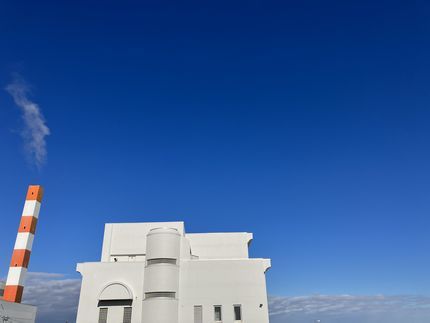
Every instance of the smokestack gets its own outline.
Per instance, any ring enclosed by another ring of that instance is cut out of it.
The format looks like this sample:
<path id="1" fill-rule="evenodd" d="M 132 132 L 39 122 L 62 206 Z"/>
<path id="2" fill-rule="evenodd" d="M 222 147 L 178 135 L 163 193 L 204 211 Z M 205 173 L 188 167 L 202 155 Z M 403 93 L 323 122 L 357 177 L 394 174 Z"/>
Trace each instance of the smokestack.
<path id="1" fill-rule="evenodd" d="M 20 224 L 15 244 L 8 275 L 4 292 L 3 300 L 13 302 L 20 303 L 21 301 L 24 287 L 24 282 L 29 262 L 39 213 L 40 209 L 43 192 L 43 188 L 38 185 L 30 185 L 28 190 Z"/>

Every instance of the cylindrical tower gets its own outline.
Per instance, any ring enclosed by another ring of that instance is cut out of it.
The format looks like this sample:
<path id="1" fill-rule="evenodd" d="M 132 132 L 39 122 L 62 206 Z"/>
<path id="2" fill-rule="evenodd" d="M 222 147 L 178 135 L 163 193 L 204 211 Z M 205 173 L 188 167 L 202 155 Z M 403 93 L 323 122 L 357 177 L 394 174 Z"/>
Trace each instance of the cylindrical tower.
<path id="1" fill-rule="evenodd" d="M 13 302 L 20 303 L 22 298 L 25 277 L 27 272 L 33 242 L 43 194 L 43 188 L 38 185 L 30 185 L 27 194 L 15 244 L 4 292 L 3 300 Z"/>
<path id="2" fill-rule="evenodd" d="M 178 301 L 180 248 L 181 237 L 178 231 L 173 228 L 157 228 L 152 230 L 147 234 L 146 257 L 147 264 L 145 268 L 144 283 L 143 318 L 143 323 L 169 323 L 178 322 Z"/>

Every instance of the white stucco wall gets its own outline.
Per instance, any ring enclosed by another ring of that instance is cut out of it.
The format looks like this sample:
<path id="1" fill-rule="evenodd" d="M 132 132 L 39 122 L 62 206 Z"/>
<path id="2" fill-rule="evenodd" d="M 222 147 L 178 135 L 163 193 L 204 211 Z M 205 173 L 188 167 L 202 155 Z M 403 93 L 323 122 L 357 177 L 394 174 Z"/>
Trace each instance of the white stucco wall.
<path id="1" fill-rule="evenodd" d="M 146 254 L 146 239 L 148 232 L 152 229 L 159 227 L 168 227 L 177 229 L 180 234 L 184 235 L 184 222 L 155 222 L 153 223 L 114 223 L 116 224 L 109 223 L 105 225 L 102 255 L 101 261 L 110 261 L 110 257 L 118 256 L 141 255 Z"/>
<path id="2" fill-rule="evenodd" d="M 248 258 L 248 245 L 251 241 L 253 237 L 251 233 L 200 233 L 186 234 L 186 238 L 190 241 L 190 244 L 193 255 L 197 255 L 201 259 L 225 259 Z"/>
<path id="3" fill-rule="evenodd" d="M 97 263 L 86 263 L 78 264 L 77 269 L 82 275 L 81 293 L 77 316 L 77 322 L 86 323 L 91 323 L 98 322 L 99 309 L 98 304 L 100 296 L 105 287 L 114 283 L 121 283 L 129 288 L 133 297 L 133 314 L 140 313 L 142 309 L 144 273 L 145 262 L 99 262 Z M 108 323 L 115 323 L 122 322 L 123 308 L 113 307 L 109 310 Z M 132 323 L 140 323 L 141 321 L 138 315 L 132 315 Z"/>
<path id="4" fill-rule="evenodd" d="M 203 322 L 214 322 L 214 305 L 221 305 L 223 322 L 234 322 L 233 311 L 233 305 L 241 305 L 242 308 L 243 322 L 252 323 L 260 323 L 269 322 L 266 288 L 265 273 L 265 261 L 261 259 L 248 259 L 244 260 L 215 260 L 185 261 L 181 263 L 181 267 L 180 304 L 180 322 L 193 322 L 194 309 L 194 305 L 202 305 L 203 309 Z"/>

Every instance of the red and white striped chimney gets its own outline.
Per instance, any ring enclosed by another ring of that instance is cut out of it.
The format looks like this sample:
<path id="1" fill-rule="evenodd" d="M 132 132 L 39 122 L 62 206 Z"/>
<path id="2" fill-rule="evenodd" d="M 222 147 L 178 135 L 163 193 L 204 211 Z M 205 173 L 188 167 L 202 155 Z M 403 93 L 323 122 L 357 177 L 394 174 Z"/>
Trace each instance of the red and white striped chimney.
<path id="1" fill-rule="evenodd" d="M 21 301 L 24 287 L 24 282 L 29 262 L 38 218 L 43 194 L 43 188 L 38 185 L 30 185 L 28 190 L 20 224 L 15 244 L 7 279 L 3 297 L 3 300 L 13 302 L 20 303 Z"/>

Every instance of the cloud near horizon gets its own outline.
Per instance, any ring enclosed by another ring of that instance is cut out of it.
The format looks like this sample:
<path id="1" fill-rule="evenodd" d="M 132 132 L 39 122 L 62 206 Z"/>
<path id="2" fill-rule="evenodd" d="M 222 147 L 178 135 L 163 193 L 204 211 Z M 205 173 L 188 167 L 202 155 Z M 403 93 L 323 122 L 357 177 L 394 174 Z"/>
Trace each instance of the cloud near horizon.
<path id="1" fill-rule="evenodd" d="M 28 99 L 29 89 L 28 85 L 22 78 L 17 75 L 15 75 L 13 80 L 5 89 L 13 98 L 16 105 L 20 108 L 24 122 L 24 128 L 21 133 L 24 140 L 24 145 L 28 160 L 35 165 L 39 170 L 46 161 L 47 153 L 46 136 L 50 135 L 50 131 L 46 124 L 46 122 L 39 106 L 35 103 Z"/>
<path id="2" fill-rule="evenodd" d="M 36 322 L 40 323 L 69 322 L 75 322 L 81 283 L 81 279 L 72 279 L 62 274 L 52 273 L 30 272 L 27 276 L 24 291 L 23 303 L 35 305 L 38 307 L 37 317 Z"/>
<path id="3" fill-rule="evenodd" d="M 430 319 L 430 296 L 408 295 L 387 296 L 383 295 L 366 296 L 346 295 L 312 295 L 308 296 L 275 297 L 269 296 L 270 323 L 314 323 L 317 319 L 323 323 L 428 323 Z M 37 323 L 75 322 L 81 283 L 81 279 L 76 278 L 72 279 L 63 274 L 32 272 L 28 273 L 24 295 L 24 303 L 32 304 L 38 307 Z"/>
<path id="4" fill-rule="evenodd" d="M 327 322 L 334 323 L 342 323 L 346 322 L 353 323 L 423 323 L 430 321 L 430 296 L 408 295 L 403 295 L 387 296 L 383 295 L 367 296 L 343 295 L 313 295 L 309 296 L 275 297 L 269 297 L 270 317 L 271 323 L 303 323 L 308 322 L 312 323 L 321 320 L 321 323 Z"/>

